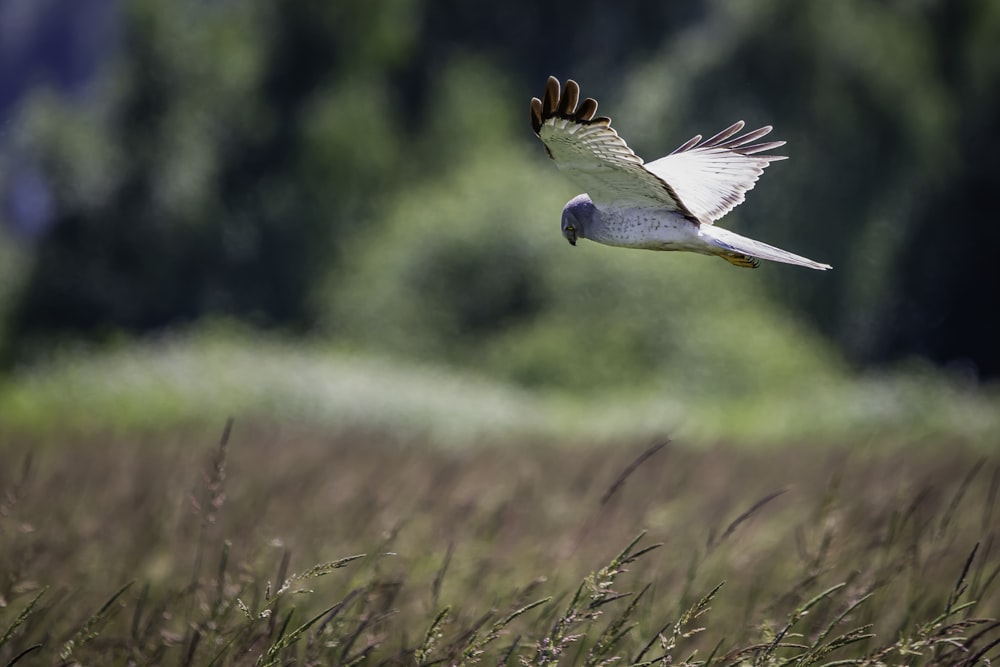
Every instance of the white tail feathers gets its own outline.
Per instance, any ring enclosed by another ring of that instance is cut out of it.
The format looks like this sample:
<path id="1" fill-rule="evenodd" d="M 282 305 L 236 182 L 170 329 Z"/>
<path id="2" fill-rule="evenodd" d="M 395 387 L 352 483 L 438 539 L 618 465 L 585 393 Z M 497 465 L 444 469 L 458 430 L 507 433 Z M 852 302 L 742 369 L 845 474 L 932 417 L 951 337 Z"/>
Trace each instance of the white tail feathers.
<path id="1" fill-rule="evenodd" d="M 822 263 L 800 256 L 770 245 L 737 234 L 723 228 L 709 225 L 702 225 L 699 230 L 699 235 L 709 243 L 721 249 L 762 259 L 800 266 L 818 270 L 832 269 L 831 265 Z"/>

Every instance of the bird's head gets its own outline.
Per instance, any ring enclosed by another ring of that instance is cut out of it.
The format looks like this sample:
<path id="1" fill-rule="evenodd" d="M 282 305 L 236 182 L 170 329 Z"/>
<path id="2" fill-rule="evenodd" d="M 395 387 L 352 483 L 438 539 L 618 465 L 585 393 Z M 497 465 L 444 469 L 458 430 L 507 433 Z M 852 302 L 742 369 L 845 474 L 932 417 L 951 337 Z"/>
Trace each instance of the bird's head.
<path id="1" fill-rule="evenodd" d="M 588 231 L 592 229 L 600 213 L 588 195 L 582 194 L 570 200 L 563 209 L 561 224 L 563 236 L 575 247 L 578 238 L 588 238 Z"/>

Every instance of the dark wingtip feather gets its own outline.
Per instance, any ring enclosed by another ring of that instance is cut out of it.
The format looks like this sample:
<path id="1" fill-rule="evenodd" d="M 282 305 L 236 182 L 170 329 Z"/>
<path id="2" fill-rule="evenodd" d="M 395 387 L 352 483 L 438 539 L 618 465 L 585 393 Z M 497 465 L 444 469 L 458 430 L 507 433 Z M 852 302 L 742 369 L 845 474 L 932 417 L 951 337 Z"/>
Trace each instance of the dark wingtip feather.
<path id="1" fill-rule="evenodd" d="M 558 108 L 560 96 L 560 81 L 553 76 L 550 76 L 547 81 L 546 87 L 543 98 L 543 103 L 542 116 L 543 120 L 555 115 Z"/>
<path id="2" fill-rule="evenodd" d="M 743 129 L 745 125 L 744 121 L 739 120 L 727 128 L 705 141 L 701 146 L 709 147 L 719 145 Z"/>
<path id="3" fill-rule="evenodd" d="M 592 98 L 586 98 L 582 103 L 576 113 L 574 119 L 579 122 L 587 122 L 592 120 L 596 113 L 598 106 L 597 101 Z"/>
<path id="4" fill-rule="evenodd" d="M 701 141 L 701 135 L 697 135 L 673 151 L 671 155 L 694 149 L 715 148 L 727 149 L 745 155 L 749 155 L 759 153 L 786 145 L 784 141 L 763 142 L 755 144 L 751 143 L 772 132 L 772 126 L 764 126 L 739 136 L 739 132 L 746 126 L 742 120 L 733 124 L 707 140 Z M 771 160 L 784 159 L 780 156 L 761 156 Z"/>
<path id="5" fill-rule="evenodd" d="M 768 134 L 774 129 L 769 125 L 762 127 L 726 142 L 725 147 L 730 148 L 736 148 L 750 143 Z"/>
<path id="6" fill-rule="evenodd" d="M 688 150 L 692 148 L 698 144 L 702 139 L 702 135 L 698 134 L 693 137 L 670 153 L 671 155 L 683 152 Z"/>
<path id="7" fill-rule="evenodd" d="M 542 126 L 542 101 L 536 97 L 532 97 L 530 104 L 530 118 L 533 130 L 538 135 Z"/>
<path id="8" fill-rule="evenodd" d="M 592 98 L 587 98 L 580 102 L 580 88 L 576 81 L 568 79 L 563 87 L 557 78 L 550 76 L 547 81 L 545 91 L 541 99 L 537 98 L 532 98 L 530 109 L 530 116 L 533 129 L 537 135 L 546 121 L 551 118 L 560 118 L 586 125 L 595 124 L 610 124 L 610 117 L 595 117 L 598 106 L 597 101 Z"/>
<path id="9" fill-rule="evenodd" d="M 562 93 L 557 114 L 561 117 L 565 118 L 574 117 L 577 107 L 579 101 L 580 91 L 579 85 L 572 79 L 568 79 Z"/>

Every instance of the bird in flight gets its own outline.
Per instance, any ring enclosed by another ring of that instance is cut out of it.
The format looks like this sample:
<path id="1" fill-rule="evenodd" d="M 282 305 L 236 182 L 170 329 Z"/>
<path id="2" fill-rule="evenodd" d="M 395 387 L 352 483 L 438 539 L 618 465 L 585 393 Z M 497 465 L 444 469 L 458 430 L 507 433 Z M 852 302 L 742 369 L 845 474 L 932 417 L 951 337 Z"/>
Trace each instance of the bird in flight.
<path id="1" fill-rule="evenodd" d="M 543 98 L 532 98 L 530 105 L 531 126 L 558 167 L 587 192 L 571 199 L 562 210 L 562 233 L 573 246 L 581 238 L 612 246 L 667 251 L 686 251 L 717 256 L 739 267 L 756 268 L 761 258 L 820 270 L 830 269 L 831 265 L 820 263 L 713 225 L 742 201 L 769 163 L 786 157 L 763 153 L 786 144 L 782 141 L 757 142 L 772 130 L 770 125 L 740 135 L 745 125 L 741 120 L 703 142 L 701 134 L 692 138 L 668 155 L 647 164 L 633 152 L 613 128 L 608 117 L 596 115 L 598 104 L 592 97 L 580 101 L 580 85 L 569 79 L 563 89 L 558 79 L 549 76 Z"/>

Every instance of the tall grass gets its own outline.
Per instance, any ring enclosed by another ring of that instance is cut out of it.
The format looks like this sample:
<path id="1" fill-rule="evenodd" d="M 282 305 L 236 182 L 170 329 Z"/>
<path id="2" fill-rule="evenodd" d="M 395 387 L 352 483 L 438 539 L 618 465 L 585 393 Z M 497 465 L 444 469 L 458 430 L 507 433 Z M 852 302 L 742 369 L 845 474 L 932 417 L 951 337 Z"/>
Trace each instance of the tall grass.
<path id="1" fill-rule="evenodd" d="M 148 442 L 94 438 L 33 451 L 30 442 L 6 442 L 0 451 L 0 664 L 200 665 L 491 664 L 556 665 L 986 665 L 1000 659 L 996 502 L 1000 483 L 1000 462 L 953 448 L 858 455 L 847 449 L 783 448 L 762 454 L 724 446 L 693 451 L 664 441 L 647 448 L 585 446 L 569 449 L 521 442 L 502 447 L 455 450 L 228 424 L 217 447 L 191 446 L 192 434 L 150 437 Z"/>

